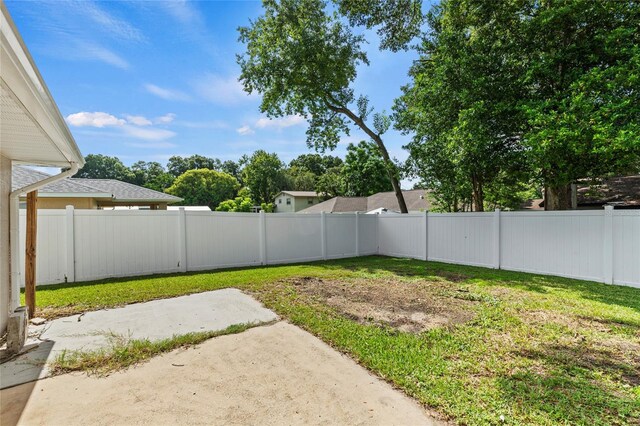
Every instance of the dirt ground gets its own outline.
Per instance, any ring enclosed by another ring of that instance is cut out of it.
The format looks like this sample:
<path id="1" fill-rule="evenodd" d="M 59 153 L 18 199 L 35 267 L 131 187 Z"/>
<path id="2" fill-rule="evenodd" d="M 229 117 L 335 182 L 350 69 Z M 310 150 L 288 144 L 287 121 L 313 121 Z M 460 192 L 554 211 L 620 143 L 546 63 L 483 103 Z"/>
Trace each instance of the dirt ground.
<path id="1" fill-rule="evenodd" d="M 371 323 L 389 326 L 402 331 L 417 333 L 438 327 L 444 327 L 466 322 L 474 318 L 474 306 L 477 302 L 477 296 L 462 287 L 449 282 L 444 283 L 435 281 L 401 281 L 389 279 L 338 281 L 306 277 L 286 280 L 285 283 L 292 284 L 301 295 L 313 298 L 334 308 L 343 314 L 362 323 Z"/>
<path id="2" fill-rule="evenodd" d="M 104 378 L 88 377 L 83 374 L 68 374 L 18 386 L 0 391 L 2 425 L 21 424 L 29 425 L 58 424 L 132 425 L 137 424 L 350 424 L 385 425 L 398 424 L 427 425 L 438 424 L 417 403 L 303 330 L 282 321 L 270 326 L 258 327 L 239 334 L 224 336 L 210 340 L 194 348 L 174 351 L 139 366 Z"/>

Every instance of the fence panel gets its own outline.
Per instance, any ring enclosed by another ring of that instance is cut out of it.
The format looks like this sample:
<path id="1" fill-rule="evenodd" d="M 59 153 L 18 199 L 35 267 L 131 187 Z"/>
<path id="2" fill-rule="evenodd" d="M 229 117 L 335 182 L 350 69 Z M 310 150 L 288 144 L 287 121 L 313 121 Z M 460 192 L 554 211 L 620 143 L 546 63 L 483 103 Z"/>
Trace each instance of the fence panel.
<path id="1" fill-rule="evenodd" d="M 267 263 L 281 263 L 311 261 L 323 259 L 322 242 L 321 215 L 317 214 L 266 214 L 266 253 Z"/>
<path id="2" fill-rule="evenodd" d="M 356 214 L 329 214 L 325 216 L 326 224 L 326 234 L 327 258 L 334 258 L 355 257 L 357 252 L 356 245 Z"/>
<path id="3" fill-rule="evenodd" d="M 501 214 L 501 267 L 505 269 L 555 275 L 599 281 L 603 281 L 603 211 L 543 212 L 506 212 Z"/>
<path id="4" fill-rule="evenodd" d="M 242 266 L 298 262 L 373 254 L 424 259 L 426 248 L 430 260 L 570 277 L 640 287 L 640 211 L 623 210 L 603 211 L 526 212 L 385 215 L 347 214 L 270 214 L 146 211 L 38 210 L 37 285 L 113 277 Z M 20 261 L 24 272 L 25 215 L 23 210 L 20 214 Z M 67 224 L 73 225 L 73 232 L 68 233 Z"/>
<path id="5" fill-rule="evenodd" d="M 367 255 L 378 254 L 378 219 L 379 215 L 371 214 L 360 214 L 358 220 L 359 230 L 358 234 L 359 244 L 359 251 L 360 255 Z"/>
<path id="6" fill-rule="evenodd" d="M 628 285 L 636 287 L 640 287 L 640 211 L 622 210 L 614 210 L 613 215 L 613 282 L 616 284 Z"/>
<path id="7" fill-rule="evenodd" d="M 389 256 L 419 258 L 424 259 L 425 236 L 424 232 L 425 222 L 425 215 L 421 214 L 407 214 L 401 215 L 390 214 L 386 215 L 378 215 L 379 249 L 380 254 Z"/>
<path id="8" fill-rule="evenodd" d="M 36 284 L 54 284 L 66 282 L 66 259 L 65 210 L 38 210 L 37 231 L 36 274 Z M 21 271 L 20 272 L 20 286 L 24 287 L 25 254 L 26 240 L 26 211 L 21 209 L 19 217 L 19 227 L 20 249 L 19 254 Z"/>
<path id="9" fill-rule="evenodd" d="M 86 210 L 76 210 L 74 220 L 76 281 L 82 281 L 113 277 L 175 272 L 179 270 L 179 239 L 178 212 L 112 211 Z"/>
<path id="10" fill-rule="evenodd" d="M 229 267 L 246 266 L 260 264 L 260 216 L 252 213 L 223 213 L 186 211 L 186 234 L 187 270 L 202 270 Z"/>
<path id="11" fill-rule="evenodd" d="M 494 266 L 493 260 L 494 246 L 493 232 L 494 213 L 428 213 L 428 260 L 488 267 Z"/>

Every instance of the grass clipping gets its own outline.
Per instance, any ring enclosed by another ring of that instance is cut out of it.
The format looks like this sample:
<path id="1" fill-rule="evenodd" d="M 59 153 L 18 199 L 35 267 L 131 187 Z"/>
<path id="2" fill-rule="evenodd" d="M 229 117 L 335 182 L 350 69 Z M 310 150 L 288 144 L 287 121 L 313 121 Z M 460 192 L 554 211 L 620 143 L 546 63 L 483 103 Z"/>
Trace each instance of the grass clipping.
<path id="1" fill-rule="evenodd" d="M 109 347 L 92 351 L 63 351 L 49 366 L 52 375 L 58 375 L 76 371 L 86 372 L 87 374 L 102 377 L 147 360 L 155 356 L 180 348 L 187 348 L 198 344 L 206 340 L 219 336 L 239 333 L 254 327 L 265 325 L 265 323 L 248 323 L 232 325 L 222 330 L 189 333 L 182 335 L 175 335 L 170 338 L 154 341 L 147 339 L 132 339 L 122 336 L 113 334 L 109 335 Z"/>

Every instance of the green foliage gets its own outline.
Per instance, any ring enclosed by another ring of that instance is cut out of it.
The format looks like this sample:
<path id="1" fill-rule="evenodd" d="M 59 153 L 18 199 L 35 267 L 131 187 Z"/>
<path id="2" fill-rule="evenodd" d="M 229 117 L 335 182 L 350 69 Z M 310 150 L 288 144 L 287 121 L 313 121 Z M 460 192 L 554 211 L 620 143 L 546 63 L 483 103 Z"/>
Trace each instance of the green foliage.
<path id="1" fill-rule="evenodd" d="M 422 59 L 416 62 L 410 72 L 413 82 L 403 88 L 403 96 L 395 102 L 396 127 L 407 133 L 415 133 L 407 148 L 411 155 L 408 167 L 409 174 L 420 179 L 423 186 L 433 192 L 438 207 L 450 211 L 471 209 L 481 211 L 489 204 L 504 208 L 513 206 L 513 200 L 487 199 L 487 196 L 517 193 L 521 182 L 528 182 L 524 152 L 519 143 L 518 132 L 522 125 L 519 121 L 520 115 L 516 105 L 523 95 L 523 89 L 517 78 L 522 72 L 521 64 L 517 59 L 517 47 L 508 34 L 495 30 L 516 25 L 519 18 L 513 13 L 512 0 L 497 0 L 489 4 L 474 0 L 448 0 L 435 7 L 428 16 L 431 32 L 424 38 L 419 50 Z"/>
<path id="2" fill-rule="evenodd" d="M 222 168 L 222 164 L 220 160 L 215 158 L 205 157 L 197 154 L 188 157 L 174 156 L 170 157 L 168 161 L 167 168 L 168 172 L 177 177 L 183 174 L 189 170 L 206 169 L 220 171 Z"/>
<path id="3" fill-rule="evenodd" d="M 569 208 L 568 186 L 582 178 L 596 178 L 618 173 L 634 173 L 640 169 L 640 93 L 637 89 L 640 79 L 640 6 L 637 2 L 576 0 L 551 1 L 547 0 L 444 0 L 428 14 L 430 31 L 419 46 L 421 58 L 411 69 L 412 84 L 403 88 L 403 95 L 395 104 L 396 127 L 415 136 L 408 146 L 411 156 L 407 170 L 433 192 L 440 205 L 451 211 L 470 206 L 479 211 L 486 206 L 512 207 L 518 204 L 517 194 L 526 195 L 534 183 L 545 186 L 548 210 Z"/>
<path id="4" fill-rule="evenodd" d="M 249 190 L 252 199 L 258 203 L 272 203 L 275 197 L 284 187 L 286 183 L 284 169 L 284 165 L 275 153 L 270 154 L 263 150 L 258 150 L 248 159 L 243 171 L 243 181 Z"/>
<path id="5" fill-rule="evenodd" d="M 261 111 L 271 118 L 297 114 L 308 119 L 307 145 L 323 152 L 327 149 L 335 149 L 343 134 L 349 135 L 351 125 L 355 125 L 367 134 L 377 145 L 387 165 L 388 177 L 394 187 L 400 188 L 398 175 L 381 138 L 381 130 L 387 130 L 389 122 L 380 116 L 376 121 L 378 133 L 367 125 L 365 116 L 354 113 L 352 109 L 355 102 L 359 111 L 369 111 L 367 97 L 357 99 L 351 86 L 357 76 L 357 67 L 363 64 L 368 65 L 367 55 L 362 48 L 365 38 L 361 35 L 355 35 L 349 26 L 336 14 L 328 13 L 326 3 L 321 0 L 265 0 L 263 4 L 264 14 L 248 26 L 239 28 L 240 39 L 246 46 L 245 53 L 237 57 L 241 70 L 240 79 L 248 93 L 256 91 L 262 94 Z M 406 211 L 404 200 L 400 192 L 399 205 Z M 354 9 L 347 4 L 344 11 Z M 353 19 L 358 20 L 355 13 Z"/>
<path id="6" fill-rule="evenodd" d="M 348 196 L 368 196 L 379 192 L 390 191 L 393 189 L 389 181 L 385 163 L 376 145 L 369 142 L 361 141 L 357 145 L 349 144 L 347 148 L 347 152 L 344 165 L 341 172 L 342 180 L 344 187 L 344 194 Z"/>
<path id="7" fill-rule="evenodd" d="M 345 194 L 345 186 L 342 174 L 342 166 L 330 168 L 321 176 L 317 179 L 316 184 L 314 189 L 323 199 L 327 199 L 338 196 L 341 196 Z"/>
<path id="8" fill-rule="evenodd" d="M 137 185 L 142 186 L 161 192 L 170 187 L 175 179 L 173 175 L 166 172 L 163 166 L 157 162 L 150 162 L 138 161 L 131 166 L 130 170 L 134 173 L 135 177 L 134 183 Z"/>
<path id="9" fill-rule="evenodd" d="M 261 203 L 260 207 L 262 208 L 260 209 L 266 213 L 273 213 L 275 209 L 275 205 L 271 202 L 269 203 Z"/>
<path id="10" fill-rule="evenodd" d="M 341 166 L 343 162 L 339 157 L 327 155 L 313 154 L 303 154 L 293 159 L 289 164 L 290 168 L 296 167 L 300 169 L 303 169 L 312 173 L 316 176 L 322 176 L 328 169 Z"/>
<path id="11" fill-rule="evenodd" d="M 117 158 L 99 154 L 90 154 L 85 157 L 85 165 L 73 177 L 80 178 L 107 179 L 114 179 L 131 183 L 135 181 L 135 174 Z"/>
<path id="12" fill-rule="evenodd" d="M 559 3 L 545 1 L 531 11 L 529 18 L 523 22 L 523 32 L 531 44 L 523 43 L 522 52 L 529 65 L 523 79 L 531 94 L 522 102 L 528 125 L 523 140 L 545 186 L 556 196 L 565 191 L 566 187 L 580 178 L 595 178 L 618 173 L 638 172 L 640 168 L 640 34 L 640 4 L 634 1 L 602 1 L 575 0 Z M 568 198 L 551 207 L 567 208 Z"/>
<path id="13" fill-rule="evenodd" d="M 395 51 L 406 49 L 411 40 L 420 35 L 422 24 L 424 20 L 421 8 L 422 0 L 379 0 L 375 1 L 365 0 L 333 0 L 338 6 L 340 13 L 348 18 L 351 25 L 364 26 L 369 29 L 378 27 L 377 33 L 381 40 L 381 48 Z"/>
<path id="14" fill-rule="evenodd" d="M 215 210 L 220 203 L 233 197 L 240 186 L 235 178 L 225 173 L 207 169 L 200 169 L 196 170 L 189 170 L 180 176 L 174 181 L 173 185 L 166 190 L 167 193 L 183 198 L 184 205 L 207 205 L 210 209 Z"/>
<path id="15" fill-rule="evenodd" d="M 232 212 L 250 212 L 253 205 L 251 198 L 239 196 L 234 199 L 232 199 L 221 202 L 215 210 L 217 211 Z"/>
<path id="16" fill-rule="evenodd" d="M 285 185 L 283 189 L 299 191 L 313 191 L 315 187 L 316 175 L 308 170 L 293 166 L 285 170 Z"/>
<path id="17" fill-rule="evenodd" d="M 220 171 L 228 174 L 236 178 L 241 185 L 243 185 L 242 176 L 242 167 L 239 162 L 235 162 L 231 160 L 227 160 L 221 164 Z"/>

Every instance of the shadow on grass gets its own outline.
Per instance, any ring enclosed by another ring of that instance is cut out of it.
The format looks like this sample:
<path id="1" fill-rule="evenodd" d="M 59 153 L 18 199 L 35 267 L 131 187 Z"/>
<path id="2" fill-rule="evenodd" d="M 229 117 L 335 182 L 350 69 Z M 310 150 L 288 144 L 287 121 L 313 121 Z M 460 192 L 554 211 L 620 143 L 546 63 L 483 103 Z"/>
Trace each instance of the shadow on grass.
<path id="1" fill-rule="evenodd" d="M 93 281 L 38 286 L 38 292 L 54 291 L 58 289 L 75 288 L 105 284 L 127 283 L 138 280 L 182 278 L 210 276 L 213 280 L 217 274 L 238 271 L 296 268 L 290 276 L 300 275 L 305 272 L 299 269 L 306 267 L 323 270 L 343 270 L 372 274 L 389 273 L 397 276 L 430 279 L 437 278 L 464 284 L 465 282 L 516 287 L 525 290 L 540 293 L 547 293 L 551 288 L 567 290 L 578 294 L 583 298 L 608 304 L 628 307 L 640 312 L 640 289 L 630 287 L 605 284 L 559 277 L 492 269 L 488 268 L 422 261 L 421 260 L 380 256 L 365 256 L 367 257 L 341 259 L 329 261 L 322 261 L 283 265 L 256 266 L 181 273 L 159 274 L 136 277 L 113 278 Z"/>

